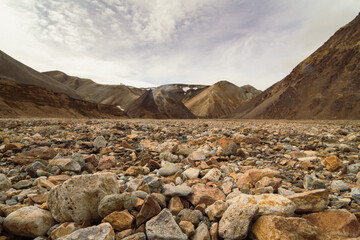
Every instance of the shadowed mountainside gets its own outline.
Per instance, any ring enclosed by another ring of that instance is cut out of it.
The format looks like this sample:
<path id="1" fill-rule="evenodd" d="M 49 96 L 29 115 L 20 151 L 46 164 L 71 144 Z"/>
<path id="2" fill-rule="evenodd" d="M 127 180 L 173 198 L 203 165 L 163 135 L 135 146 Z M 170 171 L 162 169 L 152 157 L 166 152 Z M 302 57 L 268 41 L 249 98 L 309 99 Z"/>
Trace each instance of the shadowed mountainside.
<path id="1" fill-rule="evenodd" d="M 282 80 L 248 102 L 242 105 L 236 110 L 236 114 L 231 115 L 232 118 L 253 118 L 276 119 L 360 119 L 360 14 L 353 21 L 341 28 L 327 41 L 317 50 L 302 62 L 294 68 L 292 72 Z"/>

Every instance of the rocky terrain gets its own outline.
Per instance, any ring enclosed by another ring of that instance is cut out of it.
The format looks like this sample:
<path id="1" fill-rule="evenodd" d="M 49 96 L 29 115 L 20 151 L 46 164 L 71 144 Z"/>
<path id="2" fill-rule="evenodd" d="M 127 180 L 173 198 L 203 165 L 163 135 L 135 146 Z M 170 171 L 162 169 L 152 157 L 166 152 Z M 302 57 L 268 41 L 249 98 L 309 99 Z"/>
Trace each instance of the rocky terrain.
<path id="1" fill-rule="evenodd" d="M 0 239 L 108 239 L 213 239 L 309 239 L 314 240 L 336 239 L 347 240 L 360 238 L 360 152 L 360 123 L 356 121 L 296 121 L 260 121 L 150 120 L 123 120 L 1 119 L 0 126 Z"/>
<path id="2" fill-rule="evenodd" d="M 360 38 L 360 14 L 353 21 L 338 30 L 327 42 L 301 63 L 287 76 L 247 103 L 241 105 L 231 117 L 239 118 L 260 119 L 258 118 L 275 119 L 360 119 L 360 48 L 359 44 Z"/>

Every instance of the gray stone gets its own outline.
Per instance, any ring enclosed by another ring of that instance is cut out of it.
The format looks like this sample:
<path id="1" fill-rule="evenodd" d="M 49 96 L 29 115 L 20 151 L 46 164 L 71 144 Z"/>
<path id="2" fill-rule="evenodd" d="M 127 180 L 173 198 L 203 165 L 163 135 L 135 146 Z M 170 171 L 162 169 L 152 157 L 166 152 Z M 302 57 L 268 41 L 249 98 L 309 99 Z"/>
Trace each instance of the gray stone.
<path id="1" fill-rule="evenodd" d="M 188 179 L 194 179 L 198 178 L 200 171 L 199 169 L 195 168 L 188 168 L 190 169 L 186 169 L 183 173 L 184 176 Z"/>
<path id="2" fill-rule="evenodd" d="M 177 165 L 173 163 L 165 162 L 161 168 L 159 169 L 158 174 L 160 176 L 164 176 L 164 177 L 172 175 L 181 170 L 181 168 Z"/>
<path id="3" fill-rule="evenodd" d="M 350 194 L 354 199 L 358 204 L 360 201 L 360 190 L 356 188 L 352 188 Z"/>
<path id="4" fill-rule="evenodd" d="M 355 163 L 357 164 L 352 164 L 347 167 L 347 173 L 357 174 L 359 172 L 360 168 L 360 163 Z"/>
<path id="5" fill-rule="evenodd" d="M 321 180 L 316 177 L 315 174 L 310 174 L 312 175 L 305 175 L 304 181 L 303 185 L 305 189 L 309 190 L 322 189 L 326 188 L 324 181 Z"/>
<path id="6" fill-rule="evenodd" d="M 49 229 L 51 227 L 56 224 L 50 212 L 36 207 L 31 206 L 27 207 L 21 208 L 9 214 L 5 219 L 3 225 L 6 230 L 11 233 L 18 236 L 31 237 L 35 237 L 45 235 Z"/>
<path id="7" fill-rule="evenodd" d="M 169 184 L 165 184 L 167 185 L 164 185 L 163 192 L 164 195 L 170 197 L 178 196 L 185 197 L 193 193 L 193 189 L 185 184 L 174 186 Z"/>
<path id="8" fill-rule="evenodd" d="M 336 190 L 342 191 L 346 191 L 349 190 L 349 186 L 344 182 L 341 180 L 334 180 L 331 184 L 331 189 Z"/>
<path id="9" fill-rule="evenodd" d="M 125 193 L 119 194 L 113 194 L 105 196 L 100 202 L 97 209 L 98 209 L 98 213 L 100 217 L 104 217 L 113 212 L 114 211 L 121 211 L 125 209 L 129 210 L 130 211 L 134 208 L 137 202 L 137 198 L 135 194 L 126 192 Z"/>
<path id="10" fill-rule="evenodd" d="M 101 218 L 98 213 L 98 206 L 101 200 L 104 197 L 111 194 L 116 194 L 119 192 L 119 188 L 115 174 L 111 173 L 99 173 L 97 174 L 91 174 L 75 176 L 67 180 L 61 185 L 55 187 L 50 190 L 47 201 L 47 205 L 56 221 L 61 222 L 71 222 L 73 221 L 80 224 L 84 221 L 97 221 Z"/>
<path id="11" fill-rule="evenodd" d="M 187 221 L 193 223 L 191 224 L 197 225 L 203 218 L 203 217 L 202 213 L 198 210 L 194 210 L 186 208 L 180 211 L 177 216 L 176 219 L 177 222 L 183 221 Z"/>
<path id="12" fill-rule="evenodd" d="M 148 240 L 186 240 L 187 236 L 182 232 L 180 228 L 175 221 L 169 209 L 164 208 L 159 214 L 148 221 L 146 223 L 146 233 Z"/>
<path id="13" fill-rule="evenodd" d="M 95 148 L 101 148 L 106 147 L 107 143 L 107 142 L 103 136 L 97 136 L 94 141 L 93 144 Z"/>
<path id="14" fill-rule="evenodd" d="M 77 230 L 66 236 L 62 238 L 57 239 L 59 240 L 87 240 L 91 239 L 102 240 L 115 240 L 115 235 L 114 231 L 112 227 L 109 223 L 103 223 L 97 226 L 94 226 Z"/>
<path id="15" fill-rule="evenodd" d="M 20 189 L 27 188 L 31 186 L 33 182 L 30 180 L 22 180 L 18 182 L 14 184 L 13 183 L 13 187 L 16 189 Z"/>
<path id="16" fill-rule="evenodd" d="M 216 182 L 220 179 L 221 175 L 221 171 L 219 169 L 215 168 L 211 169 L 205 174 L 205 176 L 201 179 L 205 179 L 209 181 Z"/>
<path id="17" fill-rule="evenodd" d="M 121 239 L 123 240 L 146 240 L 146 236 L 145 233 L 141 232 L 137 233 L 131 235 L 124 238 Z"/>
<path id="18" fill-rule="evenodd" d="M 206 224 L 202 222 L 202 224 L 201 222 L 197 228 L 196 227 L 195 233 L 192 238 L 192 240 L 210 240 L 210 234 L 208 228 Z"/>
<path id="19" fill-rule="evenodd" d="M 49 163 L 48 167 L 55 166 L 59 167 L 62 171 L 68 171 L 79 172 L 81 171 L 81 167 L 79 163 L 74 160 L 70 158 L 57 158 L 59 159 L 50 160 Z"/>
<path id="20" fill-rule="evenodd" d="M 11 181 L 9 180 L 5 174 L 0 174 L 0 191 L 6 191 L 12 187 Z"/>

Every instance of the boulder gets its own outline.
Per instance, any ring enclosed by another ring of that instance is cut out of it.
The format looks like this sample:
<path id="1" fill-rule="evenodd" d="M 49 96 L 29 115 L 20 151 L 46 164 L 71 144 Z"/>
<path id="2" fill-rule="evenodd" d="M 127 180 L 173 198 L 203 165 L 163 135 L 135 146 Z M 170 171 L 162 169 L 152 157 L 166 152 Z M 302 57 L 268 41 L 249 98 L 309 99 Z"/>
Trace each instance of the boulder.
<path id="1" fill-rule="evenodd" d="M 118 193 L 119 191 L 116 175 L 112 173 L 101 173 L 97 174 L 92 174 L 75 176 L 67 180 L 61 185 L 56 186 L 50 190 L 47 201 L 47 205 L 56 221 L 61 222 L 72 222 L 81 223 L 84 221 L 97 221 L 101 218 L 98 213 L 98 206 L 102 198 L 107 195 Z"/>
<path id="2" fill-rule="evenodd" d="M 348 237 L 360 237 L 360 224 L 358 220 L 355 215 L 345 210 L 340 209 L 338 210 L 328 210 L 321 212 L 317 213 L 313 213 L 302 217 L 307 220 L 316 226 L 320 230 L 318 231 L 330 235 Z"/>
<path id="3" fill-rule="evenodd" d="M 24 207 L 17 210 L 9 214 L 5 219 L 3 225 L 6 231 L 18 236 L 29 237 L 33 238 L 39 236 L 45 235 L 50 228 L 56 224 L 50 212 L 33 206 L 29 207 Z"/>
<path id="4" fill-rule="evenodd" d="M 237 201 L 229 206 L 223 215 L 219 223 L 219 236 L 225 239 L 243 239 L 247 236 L 252 219 L 257 215 L 259 208 L 257 204 L 253 204 L 251 197 L 242 201 Z"/>
<path id="5" fill-rule="evenodd" d="M 268 215 L 270 216 L 262 216 L 258 219 L 256 221 L 252 227 L 251 231 L 253 235 L 255 235 L 258 240 L 275 240 L 273 239 L 282 240 L 294 239 L 309 240 L 315 240 L 318 234 L 317 229 L 315 226 L 305 219 L 296 217 L 288 217 L 274 216 Z"/>

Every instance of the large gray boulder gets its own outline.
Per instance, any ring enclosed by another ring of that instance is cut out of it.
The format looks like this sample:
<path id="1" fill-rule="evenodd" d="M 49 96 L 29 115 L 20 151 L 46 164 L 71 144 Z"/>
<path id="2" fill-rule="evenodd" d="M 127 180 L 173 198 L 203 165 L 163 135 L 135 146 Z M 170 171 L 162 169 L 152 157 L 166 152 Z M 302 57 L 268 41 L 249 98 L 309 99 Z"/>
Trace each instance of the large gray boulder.
<path id="1" fill-rule="evenodd" d="M 102 198 L 110 194 L 115 194 L 119 193 L 119 189 L 115 173 L 99 173 L 97 174 L 92 174 L 75 176 L 61 184 L 50 190 L 47 201 L 47 204 L 55 220 L 59 222 L 72 222 L 81 223 L 85 221 L 95 222 L 101 219 L 98 213 L 98 206 Z"/>

